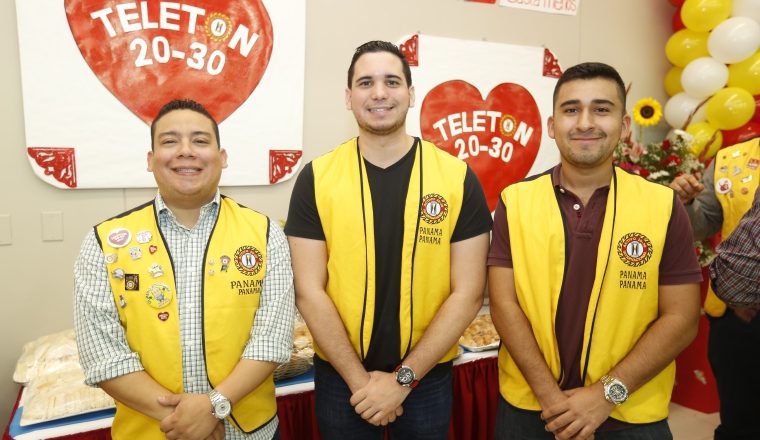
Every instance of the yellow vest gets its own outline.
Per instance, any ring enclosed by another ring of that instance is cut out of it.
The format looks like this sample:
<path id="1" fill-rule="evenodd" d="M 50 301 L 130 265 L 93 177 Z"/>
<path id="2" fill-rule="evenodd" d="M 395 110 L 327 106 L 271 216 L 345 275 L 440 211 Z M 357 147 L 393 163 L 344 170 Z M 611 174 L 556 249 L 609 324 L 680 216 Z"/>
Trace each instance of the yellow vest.
<path id="1" fill-rule="evenodd" d="M 658 287 L 659 267 L 675 197 L 672 190 L 614 167 L 596 263 L 596 274 L 586 315 L 581 365 L 585 387 L 593 384 L 614 367 L 628 354 L 642 335 L 658 317 Z M 555 379 L 562 384 L 563 374 L 555 332 L 555 322 L 558 302 L 565 285 L 566 250 L 565 220 L 556 197 L 552 174 L 548 172 L 535 178 L 516 183 L 506 188 L 501 195 L 506 208 L 510 236 L 516 292 L 522 309 L 531 323 L 538 346 Z M 630 396 L 627 402 L 613 410 L 611 417 L 627 423 L 647 423 L 666 419 L 675 375 L 674 361 L 654 378 Z M 541 411 L 537 398 L 503 344 L 499 351 L 500 393 L 512 406 L 527 410 Z"/>
<path id="2" fill-rule="evenodd" d="M 314 174 L 316 204 L 325 235 L 328 254 L 328 280 L 326 291 L 335 305 L 357 354 L 363 360 L 369 348 L 374 320 L 375 292 L 375 241 L 373 207 L 365 166 L 355 138 L 311 162 Z M 402 268 L 400 292 L 400 311 L 401 355 L 403 359 L 420 338 L 440 307 L 450 294 L 450 242 L 462 205 L 466 164 L 428 142 L 417 143 L 414 163 L 405 204 L 403 245 L 401 259 Z M 453 359 L 457 353 L 454 345 L 441 362 Z M 325 360 L 324 353 L 315 345 L 315 351 Z"/>
<path id="3" fill-rule="evenodd" d="M 714 177 L 715 189 L 715 195 L 721 205 L 723 213 L 723 222 L 721 234 L 722 240 L 726 239 L 737 226 L 744 215 L 751 207 L 754 195 L 760 182 L 760 138 L 757 137 L 748 141 L 720 150 L 716 156 Z M 708 291 L 705 301 L 704 308 L 706 313 L 714 317 L 721 317 L 725 312 L 727 305 L 714 294 L 711 284 L 708 284 Z"/>
<path id="4" fill-rule="evenodd" d="M 139 355 L 146 372 L 160 384 L 175 394 L 183 393 L 183 375 L 178 303 L 172 259 L 158 226 L 154 201 L 95 226 L 96 234 L 106 258 L 110 283 L 130 348 Z M 239 205 L 231 199 L 222 196 L 219 215 L 206 250 L 203 268 L 203 339 L 207 373 L 211 386 L 216 386 L 228 376 L 239 361 L 249 337 L 255 314 L 259 306 L 262 284 L 266 270 L 266 248 L 269 231 L 269 219 L 263 215 Z M 276 414 L 275 388 L 271 374 L 265 382 L 235 405 L 229 419 L 242 432 L 252 432 L 268 423 Z M 113 439 L 166 439 L 159 428 L 160 422 L 116 402 L 117 409 L 112 428 Z M 114 275 L 118 268 L 124 273 Z"/>

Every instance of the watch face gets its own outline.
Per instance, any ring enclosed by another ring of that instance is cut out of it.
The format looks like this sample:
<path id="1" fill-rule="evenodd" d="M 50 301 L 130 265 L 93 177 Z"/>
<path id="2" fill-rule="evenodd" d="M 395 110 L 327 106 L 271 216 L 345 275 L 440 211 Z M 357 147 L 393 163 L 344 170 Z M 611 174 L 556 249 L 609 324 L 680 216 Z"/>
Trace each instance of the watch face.
<path id="1" fill-rule="evenodd" d="M 227 400 L 223 400 L 221 401 L 216 403 L 214 407 L 215 414 L 218 416 L 222 416 L 226 417 L 231 411 L 231 406 L 229 401 Z"/>
<path id="2" fill-rule="evenodd" d="M 612 384 L 609 388 L 608 395 L 609 393 L 610 398 L 617 402 L 622 402 L 626 400 L 628 396 L 626 390 L 622 385 L 618 384 Z"/>
<path id="3" fill-rule="evenodd" d="M 406 367 L 401 367 L 397 372 L 397 381 L 403 385 L 407 385 L 411 384 L 414 380 L 414 373 L 410 368 Z"/>

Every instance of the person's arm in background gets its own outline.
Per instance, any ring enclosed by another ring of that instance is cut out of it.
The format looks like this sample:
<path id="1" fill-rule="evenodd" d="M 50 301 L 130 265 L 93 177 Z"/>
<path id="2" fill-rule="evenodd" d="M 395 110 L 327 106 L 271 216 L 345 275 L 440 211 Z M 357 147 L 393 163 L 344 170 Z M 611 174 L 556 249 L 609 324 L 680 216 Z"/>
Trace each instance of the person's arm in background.
<path id="1" fill-rule="evenodd" d="M 753 319 L 760 306 L 760 191 L 756 191 L 752 206 L 742 219 L 737 227 L 716 249 L 717 255 L 710 267 L 710 273 L 713 289 L 718 297 L 727 302 L 730 306 L 738 308 L 749 308 L 748 312 Z"/>
<path id="2" fill-rule="evenodd" d="M 685 207 L 690 220 L 695 240 L 704 240 L 716 234 L 722 228 L 723 220 L 723 213 L 722 208 L 715 194 L 714 181 L 715 163 L 714 159 L 705 171 L 701 182 L 693 175 L 685 174 L 675 178 L 669 186 L 674 189 Z"/>

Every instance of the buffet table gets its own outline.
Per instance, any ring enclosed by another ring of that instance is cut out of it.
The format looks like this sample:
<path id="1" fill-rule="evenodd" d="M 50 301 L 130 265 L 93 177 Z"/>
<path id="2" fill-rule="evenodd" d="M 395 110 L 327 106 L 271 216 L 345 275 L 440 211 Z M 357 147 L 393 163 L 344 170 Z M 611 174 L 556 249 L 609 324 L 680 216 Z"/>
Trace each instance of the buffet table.
<path id="1" fill-rule="evenodd" d="M 498 399 L 498 385 L 497 350 L 477 353 L 464 353 L 454 361 L 453 377 L 454 399 L 449 440 L 479 440 L 492 439 Z M 2 440 L 37 440 L 45 438 L 52 438 L 70 440 L 111 440 L 110 429 L 114 409 L 23 427 L 19 426 L 21 413 L 18 409 L 22 406 L 22 388 Z M 306 373 L 277 383 L 276 391 L 281 435 L 283 440 L 320 440 L 313 408 L 313 369 Z"/>

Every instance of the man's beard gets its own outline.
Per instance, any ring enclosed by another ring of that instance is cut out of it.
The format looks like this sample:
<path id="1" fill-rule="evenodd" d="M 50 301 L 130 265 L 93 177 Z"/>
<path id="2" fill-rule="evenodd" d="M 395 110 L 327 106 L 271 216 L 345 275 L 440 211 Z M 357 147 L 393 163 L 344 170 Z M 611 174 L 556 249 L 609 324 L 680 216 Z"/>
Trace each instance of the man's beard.
<path id="1" fill-rule="evenodd" d="M 363 120 L 357 118 L 357 123 L 361 130 L 369 134 L 377 136 L 387 136 L 393 134 L 404 127 L 405 122 L 405 118 L 401 118 L 393 122 L 390 126 L 379 128 L 374 127 L 367 123 Z"/>

